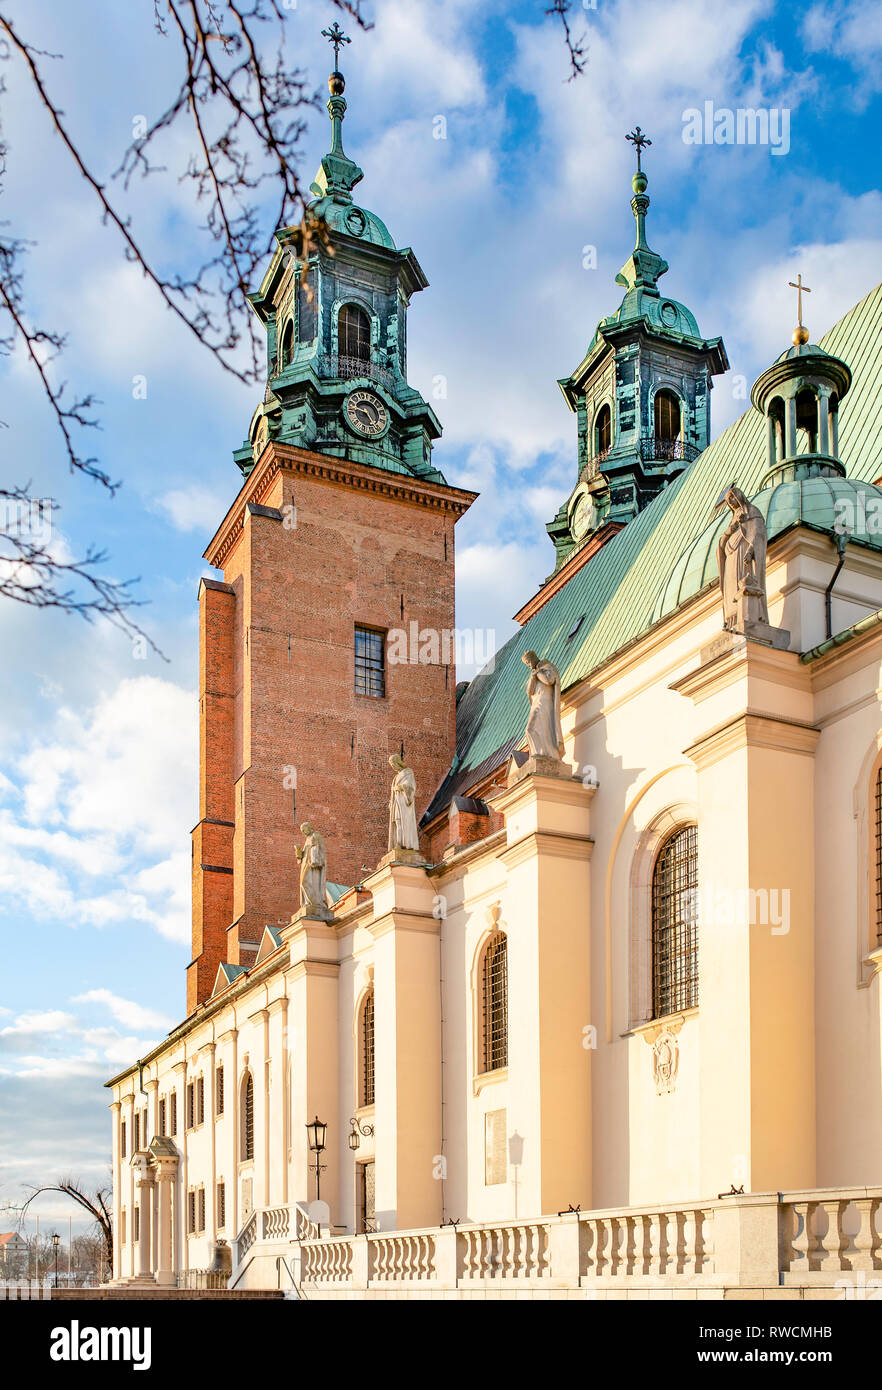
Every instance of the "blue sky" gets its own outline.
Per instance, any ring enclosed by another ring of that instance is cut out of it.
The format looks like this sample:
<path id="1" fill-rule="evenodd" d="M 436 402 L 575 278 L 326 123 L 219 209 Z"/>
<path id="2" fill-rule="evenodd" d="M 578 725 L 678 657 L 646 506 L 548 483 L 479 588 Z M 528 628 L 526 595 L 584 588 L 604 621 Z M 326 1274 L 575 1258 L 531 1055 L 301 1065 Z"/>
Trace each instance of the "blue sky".
<path id="1" fill-rule="evenodd" d="M 589 49 L 585 75 L 570 83 L 561 33 L 538 1 L 376 0 L 371 33 L 356 33 L 342 63 L 347 79 L 346 150 L 366 171 L 358 195 L 419 258 L 431 283 L 409 312 L 410 379 L 430 398 L 433 377 L 447 377 L 447 399 L 433 402 L 446 432 L 434 456 L 450 481 L 482 493 L 458 531 L 458 625 L 512 631 L 511 615 L 548 573 L 554 556 L 543 526 L 575 483 L 575 425 L 555 382 L 579 363 L 598 320 L 619 302 L 614 276 L 632 249 L 631 150 L 622 136 L 638 122 L 649 132 L 649 243 L 671 263 L 664 290 L 689 304 L 706 336 L 723 334 L 733 368 L 712 393 L 714 435 L 745 409 L 745 388 L 790 338 L 796 270 L 812 288 L 805 314 L 816 337 L 880 279 L 882 201 L 868 134 L 880 117 L 882 9 L 859 0 L 794 7 L 769 1 L 600 0 L 574 17 Z M 27 285 L 33 313 L 69 333 L 63 375 L 103 401 L 96 452 L 122 487 L 115 498 L 66 471 L 52 421 L 23 359 L 0 360 L 0 447 L 4 478 L 60 500 L 57 541 L 75 553 L 94 541 L 109 550 L 111 574 L 141 577 L 142 620 L 170 660 L 136 659 L 129 641 L 107 626 L 0 605 L 0 898 L 5 968 L 0 986 L 0 1203 L 16 1198 L 22 1184 L 72 1171 L 93 1180 L 108 1167 L 109 1119 L 101 1084 L 182 1016 L 189 935 L 189 831 L 196 817 L 196 593 L 205 545 L 238 488 L 230 451 L 241 443 L 259 393 L 238 385 L 176 324 L 130 265 L 76 178 L 15 65 L 7 63 L 3 121 L 11 149 L 1 216 L 32 242 Z M 170 89 L 169 43 L 154 35 L 150 2 L 6 0 L 4 7 L 33 42 L 65 56 L 41 64 L 92 165 L 103 178 L 116 166 L 137 114 L 156 115 Z M 169 149 L 169 173 L 135 189 L 130 204 L 155 252 L 173 261 L 192 253 L 195 217 L 177 180 L 190 151 L 182 138 Z M 790 111 L 790 150 L 779 157 L 763 146 L 684 144 L 683 111 L 712 100 L 715 108 L 774 107 Z M 287 17 L 288 50 L 321 86 L 329 67 L 321 30 L 334 16 L 328 3 L 298 0 Z M 327 146 L 327 118 L 316 112 L 303 145 L 306 183 Z M 147 399 L 132 398 L 134 376 L 147 377 Z M 446 117 L 447 139 L 432 138 L 436 116 Z"/>

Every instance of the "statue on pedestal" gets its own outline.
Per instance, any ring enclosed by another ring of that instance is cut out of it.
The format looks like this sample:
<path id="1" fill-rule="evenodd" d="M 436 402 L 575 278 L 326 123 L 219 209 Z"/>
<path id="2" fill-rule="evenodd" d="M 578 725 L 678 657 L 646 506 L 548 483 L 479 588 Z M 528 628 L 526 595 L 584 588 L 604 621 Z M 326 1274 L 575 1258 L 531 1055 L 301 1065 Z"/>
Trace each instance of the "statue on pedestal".
<path id="1" fill-rule="evenodd" d="M 300 879 L 301 909 L 313 910 L 318 908 L 323 916 L 328 913 L 326 891 L 326 857 L 323 838 L 307 821 L 299 827 L 305 838 L 303 846 L 296 849 L 297 860 L 300 864 Z"/>
<path id="2" fill-rule="evenodd" d="M 766 588 L 766 559 L 767 537 L 765 522 L 761 512 L 749 500 L 741 490 L 734 486 L 726 493 L 725 501 L 732 512 L 732 519 L 720 538 L 717 551 L 725 629 L 742 630 L 745 621 L 768 623 Z"/>
<path id="3" fill-rule="evenodd" d="M 388 760 L 395 773 L 390 793 L 388 846 L 390 852 L 401 850 L 419 853 L 419 838 L 416 814 L 416 784 L 413 771 L 399 754 L 392 754 Z"/>
<path id="4" fill-rule="evenodd" d="M 530 701 L 530 712 L 526 727 L 526 740 L 531 758 L 550 759 L 558 763 L 562 758 L 564 749 L 560 711 L 560 676 L 555 666 L 549 661 L 540 659 L 534 651 L 526 651 L 521 659 L 531 668 L 527 683 L 527 691 Z"/>

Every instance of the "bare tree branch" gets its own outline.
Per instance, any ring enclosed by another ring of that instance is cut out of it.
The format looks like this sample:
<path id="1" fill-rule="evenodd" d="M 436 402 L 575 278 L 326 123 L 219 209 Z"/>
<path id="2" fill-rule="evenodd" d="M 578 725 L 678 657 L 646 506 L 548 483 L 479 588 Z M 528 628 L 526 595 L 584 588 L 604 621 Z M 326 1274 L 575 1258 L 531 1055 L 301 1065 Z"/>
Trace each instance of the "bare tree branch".
<path id="1" fill-rule="evenodd" d="M 565 44 L 569 55 L 571 69 L 568 81 L 572 81 L 583 73 L 588 63 L 588 48 L 584 37 L 576 40 L 573 35 L 569 17 L 573 7 L 572 0 L 552 0 L 545 12 L 547 16 L 559 16 L 563 28 Z"/>

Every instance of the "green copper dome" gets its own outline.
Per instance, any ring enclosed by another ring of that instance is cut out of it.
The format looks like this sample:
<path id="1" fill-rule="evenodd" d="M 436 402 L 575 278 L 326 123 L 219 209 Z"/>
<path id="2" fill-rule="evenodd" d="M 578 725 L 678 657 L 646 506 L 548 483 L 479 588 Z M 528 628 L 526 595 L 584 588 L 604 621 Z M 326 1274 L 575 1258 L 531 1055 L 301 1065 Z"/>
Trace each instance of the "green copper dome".
<path id="1" fill-rule="evenodd" d="M 849 530 L 849 543 L 864 545 L 882 552 L 882 489 L 860 479 L 834 476 L 814 476 L 785 482 L 765 488 L 750 499 L 764 516 L 769 541 L 798 524 L 834 537 L 842 533 L 840 517 L 854 518 L 854 528 Z M 731 519 L 731 512 L 722 505 L 719 514 L 680 556 L 655 601 L 651 621 L 656 623 L 718 578 L 717 547 L 720 537 Z"/>
<path id="2" fill-rule="evenodd" d="M 306 208 L 307 217 L 318 218 L 324 222 L 330 231 L 352 235 L 362 240 L 392 250 L 396 249 L 395 243 L 385 224 L 376 214 L 349 201 L 344 203 L 331 196 L 325 196 L 311 201 Z"/>

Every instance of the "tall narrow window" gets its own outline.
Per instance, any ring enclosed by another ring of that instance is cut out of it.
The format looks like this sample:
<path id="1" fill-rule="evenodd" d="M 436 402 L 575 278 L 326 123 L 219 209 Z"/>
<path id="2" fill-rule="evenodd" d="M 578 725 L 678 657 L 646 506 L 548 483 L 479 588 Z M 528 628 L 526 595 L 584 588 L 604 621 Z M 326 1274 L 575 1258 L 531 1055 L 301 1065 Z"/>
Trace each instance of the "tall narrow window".
<path id="1" fill-rule="evenodd" d="M 205 1197 L 205 1187 L 198 1189 L 198 1226 L 197 1228 L 199 1232 L 204 1232 L 205 1228 L 206 1204 Z"/>
<path id="2" fill-rule="evenodd" d="M 289 319 L 286 325 L 283 333 L 279 364 L 280 371 L 284 371 L 290 365 L 293 359 L 294 341 L 294 327 L 293 320 Z"/>
<path id="3" fill-rule="evenodd" d="M 187 1226 L 189 1234 L 194 1234 L 196 1230 L 196 1194 L 194 1190 L 188 1191 L 187 1212 Z"/>
<path id="4" fill-rule="evenodd" d="M 140 1149 L 140 1114 L 136 1112 L 133 1116 L 133 1152 L 137 1153 Z"/>
<path id="5" fill-rule="evenodd" d="M 217 1184 L 216 1204 L 217 1210 L 217 1225 L 219 1230 L 225 1229 L 225 1183 L 222 1181 Z"/>
<path id="6" fill-rule="evenodd" d="M 241 1149 L 241 1157 L 243 1161 L 254 1160 L 254 1094 L 253 1077 L 249 1071 L 246 1077 L 243 1089 Z"/>
<path id="7" fill-rule="evenodd" d="M 594 430 L 594 456 L 604 457 L 608 451 L 611 443 L 611 413 L 609 405 L 603 405 L 596 418 Z"/>
<path id="8" fill-rule="evenodd" d="M 170 1122 L 169 1131 L 171 1136 L 177 1137 L 177 1092 L 173 1091 L 170 1095 Z"/>
<path id="9" fill-rule="evenodd" d="M 224 1070 L 223 1065 L 219 1065 L 216 1071 L 216 1114 L 221 1115 L 224 1111 Z"/>
<path id="10" fill-rule="evenodd" d="M 159 1126 L 159 1134 L 164 1137 L 167 1133 L 166 1126 L 166 1112 L 167 1108 L 166 1099 L 162 1098 L 159 1102 L 159 1112 L 158 1116 Z"/>
<path id="11" fill-rule="evenodd" d="M 877 945 L 882 945 L 882 764 L 876 774 L 874 807 L 875 817 L 875 855 L 876 877 L 876 933 Z"/>
<path id="12" fill-rule="evenodd" d="M 137 1204 L 133 1209 L 133 1220 L 132 1224 L 133 1228 L 133 1241 L 137 1243 L 140 1237 L 140 1208 Z"/>
<path id="13" fill-rule="evenodd" d="M 507 1008 L 507 936 L 499 930 L 490 938 L 484 950 L 481 977 L 482 1011 L 482 1072 L 488 1072 L 507 1066 L 508 1013 Z"/>
<path id="14" fill-rule="evenodd" d="M 193 1128 L 195 1124 L 195 1088 L 194 1083 L 190 1082 L 186 1088 L 186 1127 L 188 1130 Z"/>
<path id="15" fill-rule="evenodd" d="M 679 399 L 672 391 L 662 390 L 656 394 L 654 405 L 655 433 L 656 440 L 667 442 L 673 442 L 679 438 L 681 429 L 681 411 Z"/>
<path id="16" fill-rule="evenodd" d="M 677 830 L 664 842 L 655 863 L 652 884 L 652 945 L 653 1017 L 660 1017 L 696 1006 L 698 999 L 698 925 L 695 919 L 698 876 L 697 849 L 697 828 L 693 825 Z"/>
<path id="17" fill-rule="evenodd" d="M 204 1121 L 204 1077 L 200 1076 L 196 1083 L 196 1123 L 201 1125 Z"/>
<path id="18" fill-rule="evenodd" d="M 127 1158 L 127 1144 L 126 1121 L 122 1119 L 120 1129 L 120 1153 L 122 1158 Z"/>
<path id="19" fill-rule="evenodd" d="M 121 1231 L 120 1236 L 122 1245 L 125 1245 L 126 1241 L 127 1215 L 126 1210 L 122 1208 L 121 1215 Z"/>
<path id="20" fill-rule="evenodd" d="M 352 358 L 365 362 L 370 360 L 370 321 L 367 314 L 355 304 L 344 304 L 339 311 L 338 322 L 338 354 L 343 357 Z"/>
<path id="21" fill-rule="evenodd" d="M 375 1102 L 375 1021 L 374 992 L 372 987 L 366 996 L 362 1007 L 361 1030 L 361 1106 L 372 1106 Z"/>
<path id="22" fill-rule="evenodd" d="M 355 690 L 357 694 L 382 698 L 385 694 L 385 634 L 381 631 L 355 626 Z"/>

